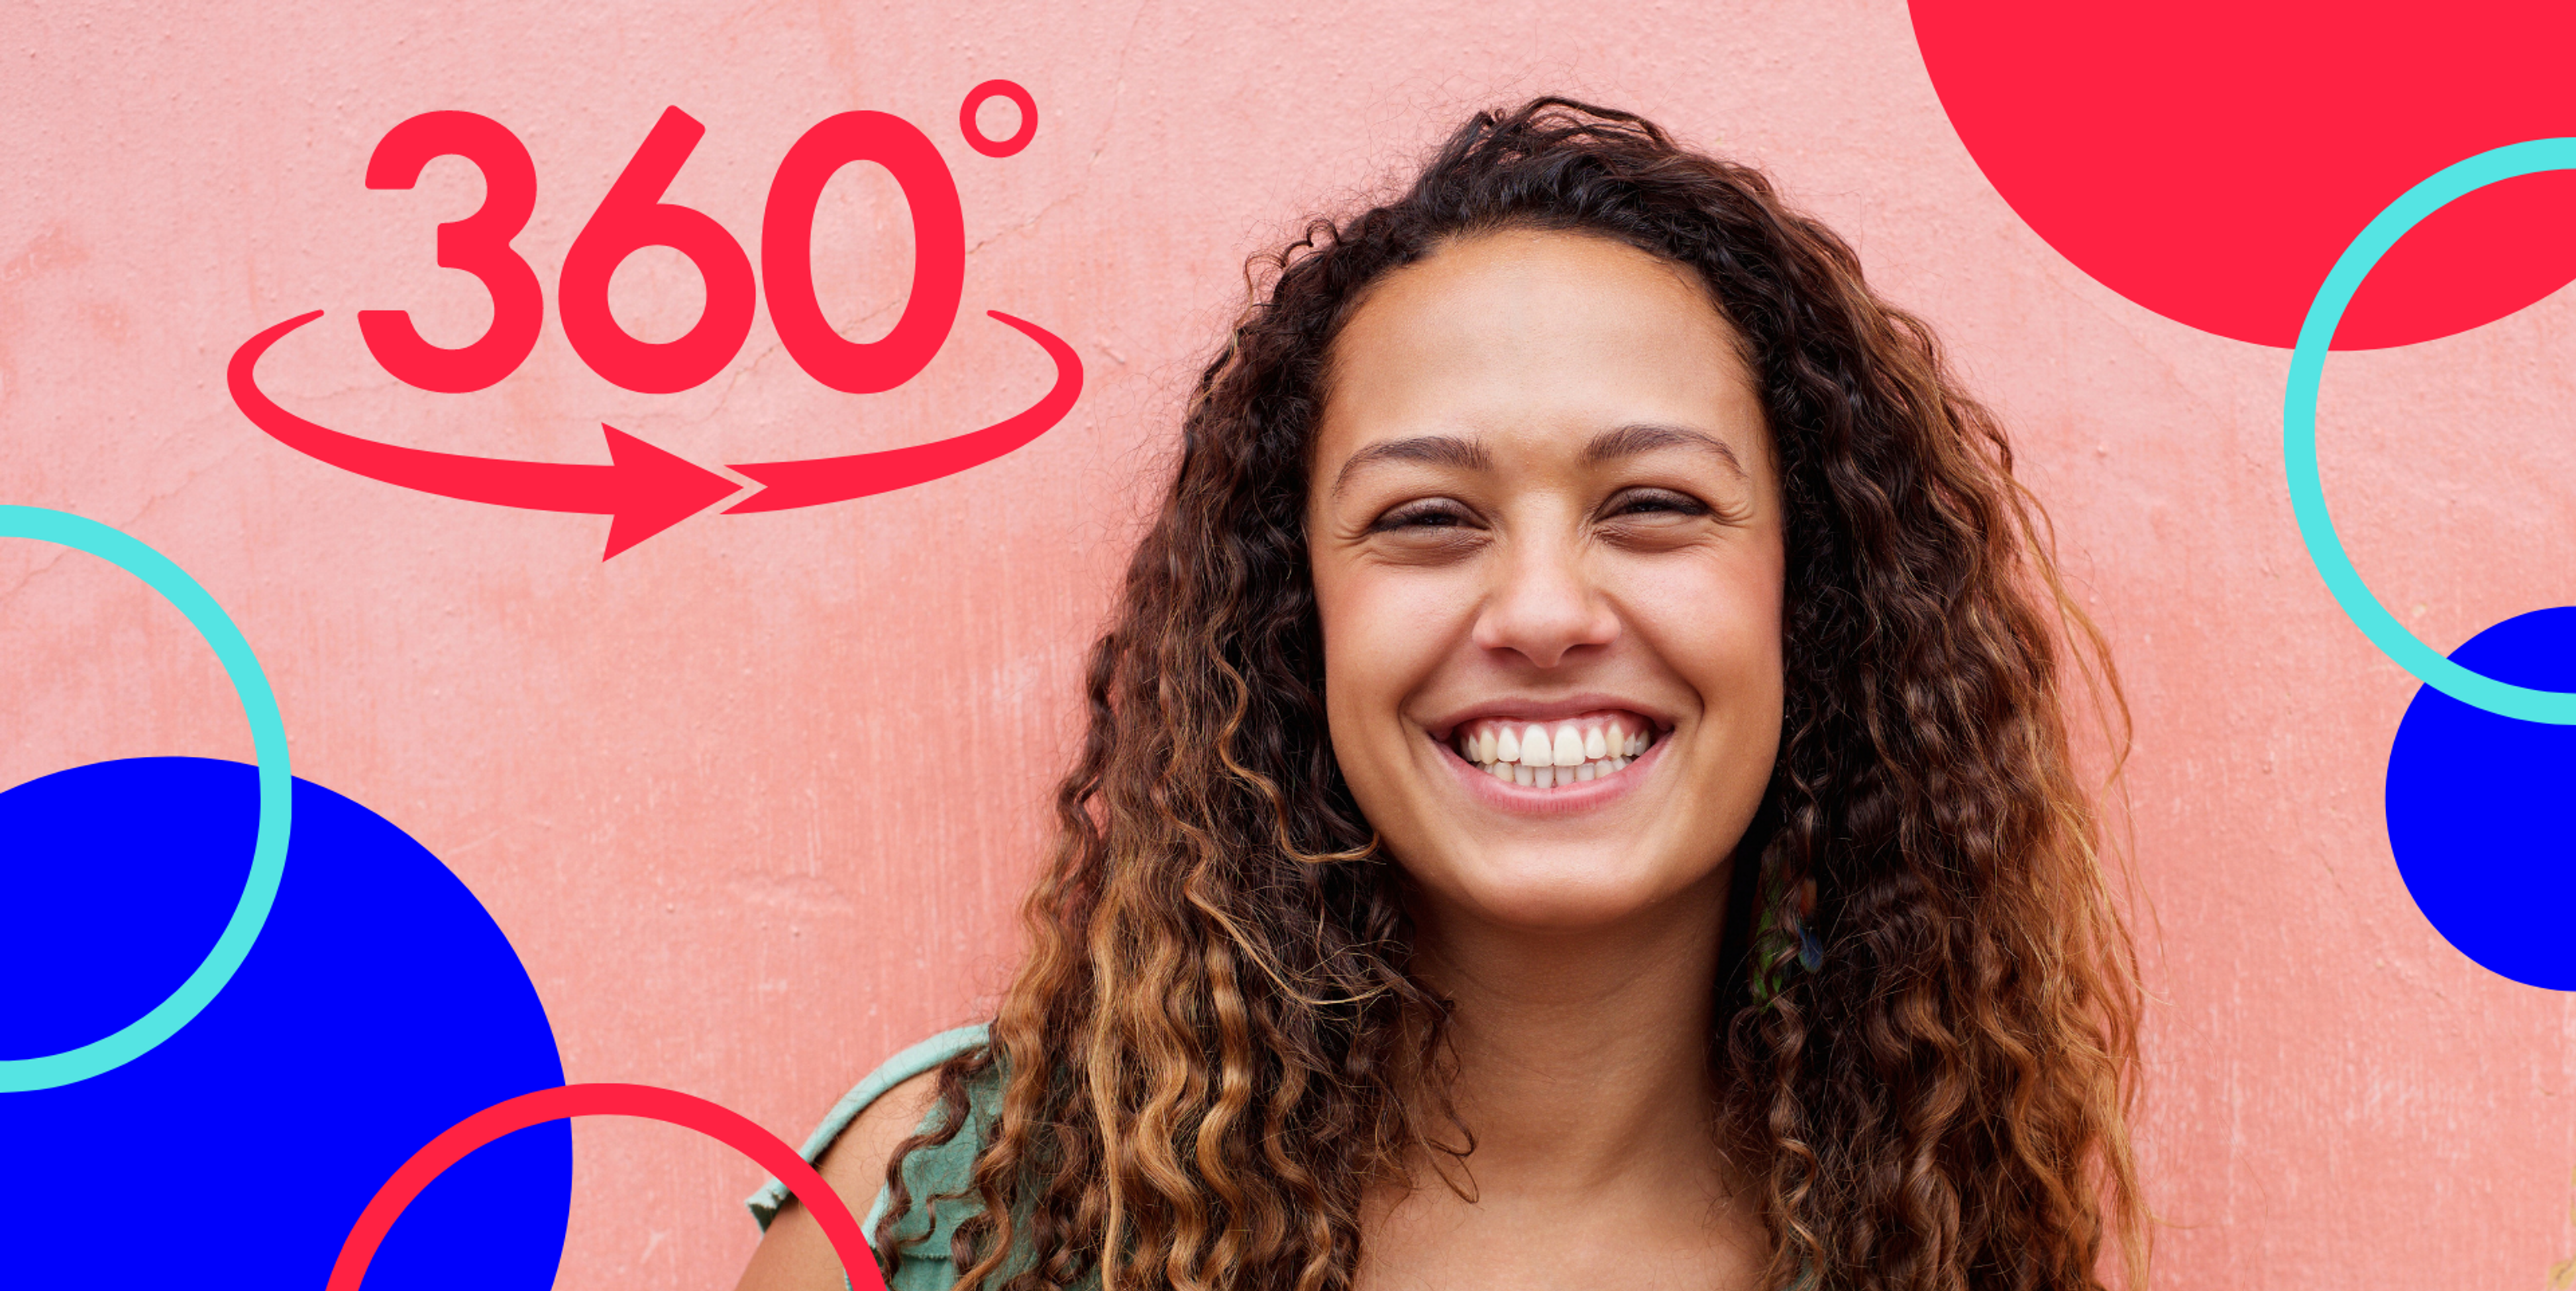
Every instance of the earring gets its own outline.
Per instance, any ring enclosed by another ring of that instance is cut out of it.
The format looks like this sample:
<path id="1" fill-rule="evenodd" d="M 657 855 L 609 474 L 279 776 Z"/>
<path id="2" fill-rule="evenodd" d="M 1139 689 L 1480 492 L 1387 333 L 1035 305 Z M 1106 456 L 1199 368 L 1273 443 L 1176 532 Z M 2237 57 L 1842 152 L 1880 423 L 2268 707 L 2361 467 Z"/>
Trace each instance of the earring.
<path id="1" fill-rule="evenodd" d="M 1759 922 L 1755 935 L 1756 963 L 1763 962 L 1764 948 L 1778 943 L 1771 941 L 1774 935 L 1795 944 L 1796 952 L 1789 962 L 1809 974 L 1821 970 L 1823 949 L 1811 926 L 1817 902 L 1816 880 L 1809 878 L 1800 882 L 1792 908 L 1785 916 L 1785 926 L 1775 923 L 1775 912 L 1778 907 L 1776 878 L 1762 884 L 1763 898 Z M 1758 968 L 1750 989 L 1753 1003 L 1758 1006 L 1767 1004 L 1783 987 L 1770 966 Z"/>
<path id="2" fill-rule="evenodd" d="M 1797 915 L 1794 921 L 1799 941 L 1798 963 L 1806 972 L 1813 973 L 1820 970 L 1822 962 L 1822 948 L 1812 929 L 1812 921 L 1816 905 L 1817 891 L 1815 880 L 1811 877 L 1801 882 L 1799 890 Z"/>

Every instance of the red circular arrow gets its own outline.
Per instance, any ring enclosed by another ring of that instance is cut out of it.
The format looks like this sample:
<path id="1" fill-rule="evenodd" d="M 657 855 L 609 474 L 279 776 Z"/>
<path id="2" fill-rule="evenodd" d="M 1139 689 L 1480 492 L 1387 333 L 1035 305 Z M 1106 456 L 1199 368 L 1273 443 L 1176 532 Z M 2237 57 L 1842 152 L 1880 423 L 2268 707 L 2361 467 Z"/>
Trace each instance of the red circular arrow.
<path id="1" fill-rule="evenodd" d="M 727 509 L 727 514 L 778 510 L 836 502 L 917 485 L 990 461 L 1027 444 L 1059 422 L 1078 399 L 1083 383 L 1083 368 L 1077 354 L 1067 343 L 1037 325 L 995 310 L 987 315 L 1022 332 L 1043 347 L 1056 364 L 1057 376 L 1052 389 L 1029 409 L 986 428 L 926 444 L 833 458 L 728 465 L 731 469 L 767 487 Z"/>
<path id="2" fill-rule="evenodd" d="M 530 509 L 612 515 L 604 560 L 742 490 L 740 484 L 603 424 L 612 462 L 607 465 L 543 463 L 443 453 L 377 442 L 334 431 L 283 410 L 258 389 L 253 376 L 258 360 L 280 337 L 322 316 L 318 310 L 280 323 L 251 338 L 234 354 L 227 376 L 234 402 L 249 419 L 280 442 L 328 464 L 390 484 L 458 499 Z"/>
<path id="3" fill-rule="evenodd" d="M 228 365 L 229 390 L 243 414 L 275 439 L 313 458 L 381 482 L 463 500 L 521 508 L 612 515 L 605 560 L 741 491 L 739 483 L 603 424 L 612 461 L 607 465 L 545 463 L 445 453 L 381 443 L 329 429 L 283 410 L 256 386 L 256 363 L 278 339 L 323 315 L 315 310 L 273 326 L 243 343 Z M 765 486 L 727 513 L 779 510 L 842 501 L 923 483 L 990 461 L 1023 446 L 1061 421 L 1080 394 L 1084 370 L 1072 347 L 1041 327 L 994 310 L 989 315 L 1038 341 L 1057 365 L 1052 389 L 1028 410 L 983 429 L 921 445 L 841 457 L 739 465 L 729 468 Z"/>

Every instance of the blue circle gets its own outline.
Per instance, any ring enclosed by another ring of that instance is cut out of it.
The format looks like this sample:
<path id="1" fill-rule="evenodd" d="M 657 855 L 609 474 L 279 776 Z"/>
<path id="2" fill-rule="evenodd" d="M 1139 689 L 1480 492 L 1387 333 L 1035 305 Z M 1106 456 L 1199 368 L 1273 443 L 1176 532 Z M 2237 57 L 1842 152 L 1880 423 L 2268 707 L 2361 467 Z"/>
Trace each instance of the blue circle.
<path id="1" fill-rule="evenodd" d="M 2576 724 L 2576 692 L 2512 684 L 2466 667 L 2419 640 L 2378 602 L 2342 547 L 2323 497 L 2315 443 L 2317 404 L 2325 356 L 2339 321 L 2368 272 L 2407 231 L 2460 196 L 2503 180 L 2546 171 L 2576 170 L 2576 137 L 2527 141 L 2484 152 L 2449 167 L 2413 187 L 2370 221 L 2344 252 L 2319 289 L 2299 333 L 2290 364 L 2284 410 L 2285 458 L 2289 492 L 2300 531 L 2314 564 L 2345 613 L 2383 653 L 2423 683 L 2488 712 L 2532 722 Z"/>
<path id="2" fill-rule="evenodd" d="M 183 981 L 136 1019 L 102 1037 L 36 1056 L 0 1059 L 0 1093 L 42 1090 L 84 1080 L 126 1064 L 159 1046 L 198 1015 L 229 982 L 261 933 L 278 891 L 290 832 L 292 780 L 283 725 L 273 692 L 245 638 L 213 598 L 183 570 L 149 546 L 109 526 L 68 513 L 41 508 L 0 505 L 0 537 L 23 537 L 64 545 L 102 558 L 137 577 L 179 609 L 211 646 L 230 678 L 250 725 L 257 764 L 258 815 L 249 871 L 231 916 L 212 948 Z"/>
<path id="3" fill-rule="evenodd" d="M 86 1081 L 0 1097 L 0 1285 L 114 1291 L 181 1285 L 322 1288 L 353 1224 L 379 1187 L 418 1149 L 463 1118 L 510 1097 L 563 1084 L 562 1063 L 541 1001 L 511 944 L 470 890 L 419 844 L 360 804 L 306 781 L 294 782 L 297 865 L 283 884 L 265 931 L 231 983 L 188 1027 L 146 1055 Z M 11 984 L 0 1014 L 0 1056 L 49 1051 L 110 1024 L 189 974 L 226 919 L 260 818 L 250 765 L 211 758 L 136 758 L 74 768 L 0 792 L 0 839 L 27 846 L 0 912 L 0 980 Z M 520 1130 L 480 1149 L 433 1182 L 393 1228 L 366 1281 L 367 1291 L 547 1291 L 558 1271 L 571 1193 L 571 1129 L 564 1121 Z"/>
<path id="4" fill-rule="evenodd" d="M 2576 990 L 2576 822 L 2576 727 L 2518 720 L 2482 710 L 2429 686 L 2419 690 L 2396 731 L 2388 762 L 2384 805 L 2390 844 L 2409 892 L 2433 926 L 2468 958 L 2509 979 L 2554 990 Z M 2551 688 L 2576 687 L 2576 606 L 2528 612 L 2480 632 L 2451 656 L 2461 665 L 2516 685 Z"/>

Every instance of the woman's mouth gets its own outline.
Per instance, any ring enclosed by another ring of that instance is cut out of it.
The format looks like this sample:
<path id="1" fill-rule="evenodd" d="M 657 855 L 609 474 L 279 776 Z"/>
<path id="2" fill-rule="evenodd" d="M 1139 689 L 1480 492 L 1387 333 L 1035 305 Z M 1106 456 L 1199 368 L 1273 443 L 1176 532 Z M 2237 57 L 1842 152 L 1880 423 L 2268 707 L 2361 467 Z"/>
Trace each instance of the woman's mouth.
<path id="1" fill-rule="evenodd" d="M 1623 771 L 1658 738 L 1652 723 L 1632 713 L 1604 713 L 1546 722 L 1501 718 L 1480 719 L 1460 724 L 1448 741 L 1463 759 L 1497 778 L 1523 787 L 1552 788 L 1613 777 Z"/>

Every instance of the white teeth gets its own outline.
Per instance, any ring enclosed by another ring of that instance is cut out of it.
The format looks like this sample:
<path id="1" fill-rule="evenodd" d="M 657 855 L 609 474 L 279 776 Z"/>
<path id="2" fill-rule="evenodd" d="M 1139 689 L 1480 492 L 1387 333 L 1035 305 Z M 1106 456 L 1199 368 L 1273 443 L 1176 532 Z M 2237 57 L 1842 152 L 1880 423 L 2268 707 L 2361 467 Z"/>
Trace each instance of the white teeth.
<path id="1" fill-rule="evenodd" d="M 1547 725 L 1526 722 L 1516 725 L 1487 720 L 1453 734 L 1453 744 L 1464 759 L 1506 783 L 1541 788 L 1555 788 L 1602 779 L 1627 768 L 1651 744 L 1651 729 L 1631 732 L 1624 720 L 1590 723 L 1571 721 Z"/>

